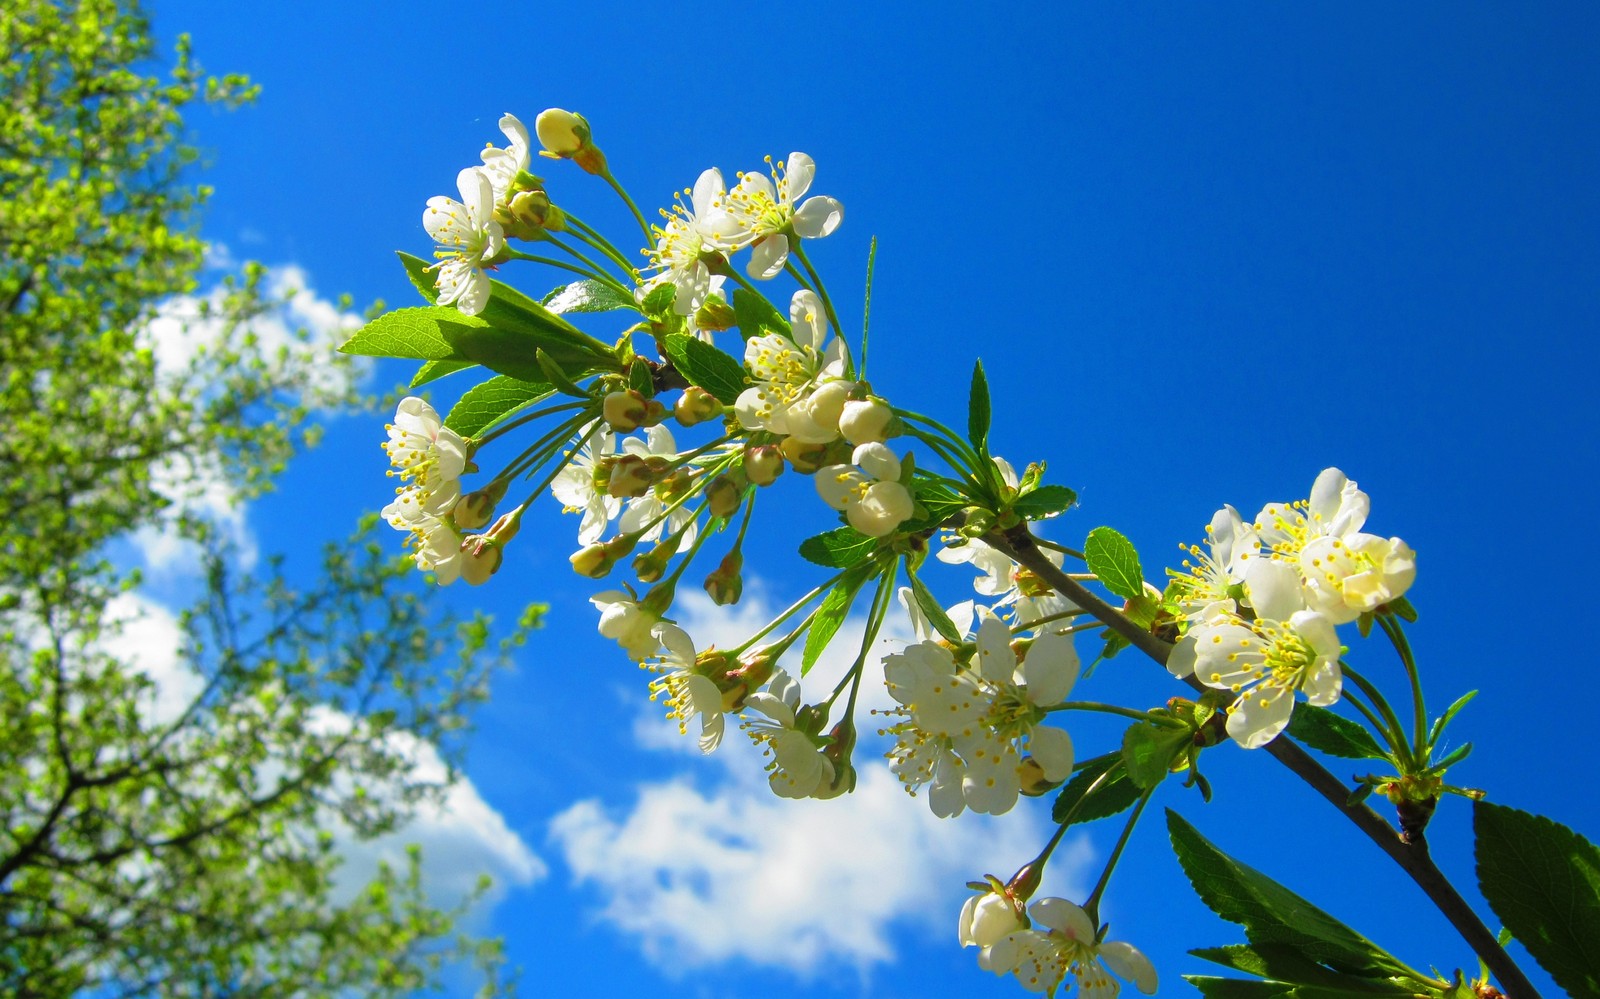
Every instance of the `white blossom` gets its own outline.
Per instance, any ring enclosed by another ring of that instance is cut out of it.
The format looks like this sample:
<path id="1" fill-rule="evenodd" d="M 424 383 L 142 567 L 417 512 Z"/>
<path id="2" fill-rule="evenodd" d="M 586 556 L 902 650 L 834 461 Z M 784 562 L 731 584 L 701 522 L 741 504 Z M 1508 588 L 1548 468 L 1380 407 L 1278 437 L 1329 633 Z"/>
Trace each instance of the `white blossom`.
<path id="1" fill-rule="evenodd" d="M 438 245 L 434 255 L 440 262 L 434 265 L 439 293 L 437 305 L 455 305 L 464 314 L 475 315 L 483 310 L 490 296 L 490 282 L 485 270 L 505 247 L 502 227 L 493 218 L 495 196 L 490 177 L 480 168 L 469 168 L 459 172 L 458 183 L 461 201 L 442 196 L 430 198 L 422 217 L 425 228 Z"/>
<path id="2" fill-rule="evenodd" d="M 750 695 L 745 706 L 763 714 L 764 718 L 746 720 L 744 727 L 752 739 L 768 756 L 769 783 L 775 794 L 786 798 L 829 797 L 835 773 L 832 763 L 820 750 L 810 736 L 796 727 L 801 695 L 799 684 L 785 671 L 780 669 L 775 672 L 765 691 Z"/>
<path id="3" fill-rule="evenodd" d="M 1045 929 L 1024 929 L 1008 935 L 990 948 L 988 968 L 998 974 L 1012 973 L 1023 987 L 1031 992 L 1053 994 L 1069 972 L 1074 976 L 1079 999 L 1116 999 L 1121 985 L 1110 972 L 1133 982 L 1141 992 L 1154 995 L 1158 985 L 1155 969 L 1144 955 L 1129 944 L 1117 941 L 1099 941 L 1095 925 L 1082 908 L 1064 899 L 1046 897 L 1034 903 L 1030 911 L 1034 922 Z"/>
<path id="4" fill-rule="evenodd" d="M 752 245 L 752 256 L 746 265 L 749 276 L 759 279 L 771 279 L 783 270 L 791 249 L 790 237 L 820 238 L 833 232 L 842 220 L 843 206 L 831 197 L 818 196 L 799 202 L 809 189 L 815 174 L 815 165 L 810 156 L 794 151 L 787 160 L 771 164 L 771 177 L 756 173 L 739 173 L 737 185 L 722 199 L 717 227 L 728 234 L 723 239 L 730 250 Z"/>
<path id="5" fill-rule="evenodd" d="M 642 662 L 660 649 L 660 641 L 654 630 L 660 618 L 642 606 L 630 595 L 622 591 L 612 590 L 600 593 L 590 598 L 590 602 L 602 612 L 598 628 L 601 635 L 618 642 L 633 660 Z"/>
<path id="6" fill-rule="evenodd" d="M 653 634 L 665 651 L 653 669 L 662 674 L 650 682 L 652 701 L 665 694 L 668 709 L 667 716 L 677 722 L 680 732 L 686 733 L 688 722 L 697 715 L 702 720 L 698 743 L 702 753 L 710 753 L 720 745 L 725 729 L 722 694 L 714 681 L 697 670 L 696 651 L 691 636 L 675 625 L 659 621 L 653 627 Z"/>
<path id="7" fill-rule="evenodd" d="M 844 513 L 852 527 L 871 537 L 885 537 L 914 514 L 914 502 L 910 492 L 900 480 L 902 473 L 901 459 L 883 443 L 867 443 L 856 447 L 852 455 L 853 465 L 836 465 L 821 467 L 814 477 L 819 495 L 829 506 Z"/>
<path id="8" fill-rule="evenodd" d="M 550 488 L 552 495 L 563 504 L 564 512 L 579 512 L 583 513 L 578 534 L 580 544 L 589 545 L 598 540 L 611 520 L 617 517 L 623 506 L 622 499 L 610 496 L 600 484 L 601 466 L 604 459 L 615 454 L 615 437 L 599 420 L 580 431 L 569 461 L 552 480 Z"/>

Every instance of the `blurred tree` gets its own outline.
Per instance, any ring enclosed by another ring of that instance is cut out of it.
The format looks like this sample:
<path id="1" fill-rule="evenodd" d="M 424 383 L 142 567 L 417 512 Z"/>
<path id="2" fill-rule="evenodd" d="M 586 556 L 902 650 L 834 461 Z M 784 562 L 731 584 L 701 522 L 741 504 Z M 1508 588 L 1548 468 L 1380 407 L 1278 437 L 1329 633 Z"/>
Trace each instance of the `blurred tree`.
<path id="1" fill-rule="evenodd" d="M 494 648 L 483 620 L 445 621 L 394 581 L 405 570 L 361 535 L 327 550 L 314 586 L 292 587 L 274 559 L 258 579 L 236 573 L 226 542 L 196 504 L 220 487 L 239 500 L 261 492 L 301 442 L 296 431 L 311 410 L 355 403 L 349 378 L 330 377 L 325 356 L 255 335 L 251 326 L 275 306 L 258 270 L 193 305 L 186 359 L 174 363 L 154 342 L 152 321 L 162 303 L 193 292 L 203 250 L 193 223 L 207 192 L 189 179 L 196 151 L 185 142 L 181 111 L 199 98 L 233 105 L 254 95 L 245 78 L 204 76 L 181 41 L 170 73 L 152 77 L 149 23 L 132 0 L 10 0 L 0 16 L 0 657 L 0 995 L 400 995 L 434 984 L 444 963 L 466 953 L 485 969 L 486 990 L 497 991 L 498 944 L 458 935 L 455 910 L 429 905 L 414 852 L 402 871 L 384 867 L 365 891 L 337 890 L 338 842 L 395 830 L 414 806 L 452 781 L 467 709 L 485 696 L 485 676 L 538 619 L 536 607 Z M 113 561 L 117 543 L 143 528 L 178 532 L 203 564 L 204 591 L 194 608 L 173 620 L 173 648 L 137 649 L 128 630 L 161 613 L 139 594 L 140 576 Z M 437 748 L 448 766 L 418 768 Z M 441 666 L 452 643 L 460 658 Z"/>

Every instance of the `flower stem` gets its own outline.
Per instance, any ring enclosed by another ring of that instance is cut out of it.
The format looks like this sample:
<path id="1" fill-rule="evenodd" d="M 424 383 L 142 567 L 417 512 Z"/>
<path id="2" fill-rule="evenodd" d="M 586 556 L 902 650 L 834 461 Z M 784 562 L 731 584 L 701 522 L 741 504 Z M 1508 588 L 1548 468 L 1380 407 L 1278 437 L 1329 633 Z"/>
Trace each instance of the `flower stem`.
<path id="1" fill-rule="evenodd" d="M 1111 876 L 1145 807 L 1153 794 L 1154 787 L 1144 792 L 1133 809 L 1097 883 L 1082 907 L 1096 925 L 1099 925 L 1098 905 Z"/>
<path id="2" fill-rule="evenodd" d="M 641 229 L 648 244 L 653 244 L 653 235 L 643 214 L 631 197 L 608 168 L 601 176 L 608 183 L 627 206 L 635 218 Z"/>
<path id="3" fill-rule="evenodd" d="M 1427 715 L 1424 696 L 1413 652 L 1398 620 L 1387 614 L 1377 614 L 1377 620 L 1396 649 L 1409 678 L 1413 699 L 1414 708 L 1415 758 L 1420 766 L 1429 762 L 1431 746 L 1429 745 Z"/>
<path id="4" fill-rule="evenodd" d="M 1042 708 L 1047 713 L 1070 710 L 1092 711 L 1117 715 L 1166 727 L 1181 728 L 1188 727 L 1182 722 L 1169 716 L 1101 702 L 1075 701 L 1064 701 Z"/>

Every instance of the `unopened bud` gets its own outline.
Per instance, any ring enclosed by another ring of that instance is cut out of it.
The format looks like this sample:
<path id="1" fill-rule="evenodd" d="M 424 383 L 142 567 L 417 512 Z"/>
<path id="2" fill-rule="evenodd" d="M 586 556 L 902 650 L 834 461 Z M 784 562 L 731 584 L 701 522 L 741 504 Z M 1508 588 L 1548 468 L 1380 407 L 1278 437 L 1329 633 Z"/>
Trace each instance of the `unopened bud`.
<path id="1" fill-rule="evenodd" d="M 474 531 L 488 524 L 498 503 L 504 496 L 507 490 L 508 483 L 502 480 L 496 480 L 483 488 L 467 494 L 459 499 L 451 512 L 452 519 L 457 527 L 465 531 Z"/>
<path id="2" fill-rule="evenodd" d="M 659 477 L 654 487 L 655 497 L 665 504 L 672 505 L 693 491 L 700 475 L 700 470 L 685 466 L 673 470 L 664 477 Z"/>
<path id="3" fill-rule="evenodd" d="M 732 328 L 737 322 L 736 315 L 732 307 L 719 296 L 710 296 L 694 314 L 694 325 L 701 330 L 721 331 Z"/>
<path id="4" fill-rule="evenodd" d="M 817 735 L 821 730 L 822 726 L 826 723 L 828 714 L 826 706 L 818 704 L 801 705 L 795 716 L 795 729 L 810 735 Z"/>
<path id="5" fill-rule="evenodd" d="M 609 392 L 603 399 L 602 414 L 607 423 L 615 430 L 622 434 L 636 429 L 643 425 L 648 411 L 647 401 L 641 393 L 632 389 Z"/>
<path id="6" fill-rule="evenodd" d="M 662 423 L 666 417 L 667 413 L 666 407 L 658 399 L 649 398 L 645 400 L 645 410 L 639 425 L 646 428 L 655 427 Z"/>
<path id="7" fill-rule="evenodd" d="M 857 445 L 884 441 L 889 435 L 895 417 L 891 409 L 878 399 L 846 402 L 839 420 L 839 429 L 846 440 Z"/>
<path id="8" fill-rule="evenodd" d="M 756 690 L 769 681 L 776 669 L 776 665 L 782 650 L 770 645 L 745 653 L 740 659 L 740 667 L 731 673 L 732 677 L 737 678 L 747 692 Z"/>
<path id="9" fill-rule="evenodd" d="M 637 577 L 642 583 L 653 583 L 661 579 L 671 558 L 678 550 L 679 538 L 673 537 L 659 543 L 649 551 L 636 557 L 633 562 L 633 567 Z"/>
<path id="10" fill-rule="evenodd" d="M 471 585 L 481 585 L 497 572 L 503 561 L 502 546 L 486 536 L 474 535 L 465 539 L 462 544 L 462 550 L 464 557 L 461 569 L 461 577 Z"/>
<path id="11" fill-rule="evenodd" d="M 705 489 L 711 515 L 715 517 L 731 518 L 737 511 L 743 499 L 743 488 L 730 476 L 725 474 L 718 477 Z"/>
<path id="12" fill-rule="evenodd" d="M 1064 781 L 1051 781 L 1046 778 L 1042 767 L 1033 756 L 1026 756 L 1021 760 L 1018 770 L 1020 785 L 1020 792 L 1024 795 L 1036 797 L 1041 796 L 1060 786 Z"/>
<path id="13" fill-rule="evenodd" d="M 783 456 L 778 447 L 771 445 L 761 445 L 745 449 L 743 465 L 745 472 L 751 482 L 759 487 L 771 485 L 783 472 L 785 465 Z"/>
<path id="14" fill-rule="evenodd" d="M 570 556 L 569 560 L 575 572 L 585 577 L 597 579 L 602 578 L 608 574 L 614 562 L 609 556 L 603 545 L 591 544 Z"/>
<path id="15" fill-rule="evenodd" d="M 645 495 L 654 483 L 656 477 L 643 457 L 631 454 L 625 454 L 617 457 L 612 467 L 607 486 L 607 494 L 616 498 L 635 498 Z"/>
<path id="16" fill-rule="evenodd" d="M 789 436 L 780 443 L 779 450 L 798 473 L 808 475 L 813 474 L 828 463 L 826 459 L 827 445 L 806 443 Z"/>
<path id="17" fill-rule="evenodd" d="M 587 172 L 602 176 L 606 170 L 605 157 L 593 143 L 590 129 L 586 120 L 580 115 L 557 108 L 542 111 L 535 121 L 535 131 L 544 149 L 541 154 L 550 158 L 571 159 Z"/>
<path id="18" fill-rule="evenodd" d="M 698 386 L 691 386 L 685 389 L 673 408 L 674 417 L 682 426 L 690 427 L 720 415 L 723 409 L 722 403 L 708 391 Z"/>
<path id="19" fill-rule="evenodd" d="M 742 555 L 737 549 L 726 555 L 717 568 L 704 579 L 703 587 L 712 600 L 719 606 L 727 606 L 737 603 L 742 595 Z"/>
<path id="20" fill-rule="evenodd" d="M 1025 903 L 1040 886 L 1045 866 L 1044 862 L 1036 860 L 1025 865 L 1016 872 L 1004 888 L 1005 894 L 1019 903 Z"/>

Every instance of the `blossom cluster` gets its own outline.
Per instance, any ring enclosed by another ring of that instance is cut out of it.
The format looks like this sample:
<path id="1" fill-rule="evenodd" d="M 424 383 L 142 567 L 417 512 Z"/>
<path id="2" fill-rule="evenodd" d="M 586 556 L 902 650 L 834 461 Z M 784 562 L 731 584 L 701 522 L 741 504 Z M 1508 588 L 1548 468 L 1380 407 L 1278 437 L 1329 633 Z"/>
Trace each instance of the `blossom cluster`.
<path id="1" fill-rule="evenodd" d="M 1362 532 L 1370 506 L 1369 497 L 1337 468 L 1328 468 L 1317 477 L 1307 501 L 1268 504 L 1248 523 L 1230 505 L 1217 512 L 1207 530 L 1207 548 L 1192 547 L 1184 572 L 1173 580 L 1186 630 L 1167 662 L 1176 677 L 1194 676 L 1209 687 L 1238 695 L 1227 717 L 1227 733 L 1245 748 L 1259 748 L 1278 736 L 1290 724 L 1296 692 L 1304 692 L 1309 703 L 1323 707 L 1339 700 L 1342 686 L 1340 659 L 1343 651 L 1334 626 L 1353 621 L 1403 597 L 1415 577 L 1415 554 L 1404 541 Z"/>

